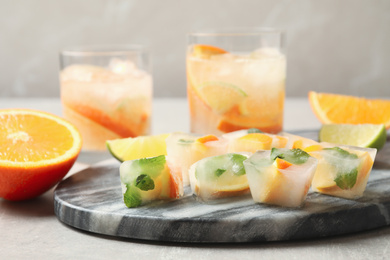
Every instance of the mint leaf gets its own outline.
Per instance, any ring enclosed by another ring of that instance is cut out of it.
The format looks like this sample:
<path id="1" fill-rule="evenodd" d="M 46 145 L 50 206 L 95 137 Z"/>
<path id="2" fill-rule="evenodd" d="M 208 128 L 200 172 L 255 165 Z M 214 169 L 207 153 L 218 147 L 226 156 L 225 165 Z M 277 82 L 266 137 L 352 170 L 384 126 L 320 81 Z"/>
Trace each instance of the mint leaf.
<path id="1" fill-rule="evenodd" d="M 226 173 L 226 169 L 218 169 L 215 171 L 215 175 L 218 177 L 220 177 L 225 171 Z"/>
<path id="2" fill-rule="evenodd" d="M 233 164 L 232 167 L 232 171 L 235 175 L 240 176 L 246 174 L 243 162 L 244 161 L 248 158 L 245 156 L 240 154 L 236 154 L 232 153 L 233 154 L 229 154 L 230 160 Z"/>
<path id="3" fill-rule="evenodd" d="M 338 174 L 338 175 L 334 180 L 337 186 L 344 190 L 346 189 L 350 189 L 355 185 L 357 178 L 358 171 L 357 168 L 355 168 L 350 171 L 351 172 Z"/>
<path id="4" fill-rule="evenodd" d="M 283 159 L 293 164 L 302 164 L 306 162 L 309 159 L 310 155 L 306 152 L 298 148 L 299 149 L 284 149 L 272 148 L 271 153 L 271 158 L 273 161 L 277 158 Z"/>
<path id="5" fill-rule="evenodd" d="M 153 180 L 150 176 L 145 174 L 142 174 L 138 176 L 135 181 L 135 186 L 140 189 L 144 191 L 153 190 L 155 187 L 155 185 Z"/>
<path id="6" fill-rule="evenodd" d="M 161 174 L 165 167 L 166 161 L 165 155 L 161 155 L 159 156 L 139 159 L 134 162 L 134 167 L 131 169 L 135 172 L 139 173 L 143 173 L 147 172 L 149 176 L 155 178 Z"/>
<path id="7" fill-rule="evenodd" d="M 358 170 L 358 156 L 343 149 L 338 147 L 331 148 L 324 148 L 323 150 L 329 153 L 332 156 L 325 157 L 328 162 L 332 163 L 336 167 L 337 171 L 337 176 L 334 180 L 337 186 L 344 190 L 347 189 L 351 189 L 355 184 L 357 180 Z M 355 168 L 354 166 L 355 162 L 356 164 Z"/>
<path id="8" fill-rule="evenodd" d="M 329 151 L 333 153 L 333 155 L 339 157 L 347 159 L 356 159 L 359 157 L 356 154 L 350 153 L 347 151 L 339 147 L 335 147 L 331 148 L 324 148 L 323 150 Z"/>
<path id="9" fill-rule="evenodd" d="M 131 188 L 129 185 L 126 185 L 127 189 L 125 193 L 124 194 L 124 201 L 125 205 L 129 208 L 136 207 L 140 206 L 142 204 L 142 200 L 140 195 L 136 190 L 132 189 Z"/>
<path id="10" fill-rule="evenodd" d="M 251 128 L 247 130 L 247 132 L 248 134 L 253 133 L 264 133 L 262 131 L 256 128 Z"/>
<path id="11" fill-rule="evenodd" d="M 188 139 L 180 139 L 179 138 L 178 143 L 185 144 L 189 144 L 194 143 L 194 140 Z"/>

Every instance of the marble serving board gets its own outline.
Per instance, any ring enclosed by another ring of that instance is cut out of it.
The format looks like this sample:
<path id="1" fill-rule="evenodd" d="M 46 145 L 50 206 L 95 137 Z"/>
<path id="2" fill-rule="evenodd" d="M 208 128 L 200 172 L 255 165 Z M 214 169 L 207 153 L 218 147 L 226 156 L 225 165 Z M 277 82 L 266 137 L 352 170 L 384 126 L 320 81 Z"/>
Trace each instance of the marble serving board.
<path id="1" fill-rule="evenodd" d="M 120 163 L 112 159 L 101 162 L 79 172 L 62 181 L 57 187 L 54 193 L 55 213 L 60 221 L 73 227 L 94 233 L 127 238 L 160 241 L 202 243 L 249 242 L 291 240 L 324 237 L 363 231 L 389 225 L 390 221 L 390 146 L 389 141 L 383 150 L 378 153 L 364 196 L 357 200 L 348 200 L 315 193 L 310 191 L 303 207 L 299 209 L 292 209 L 256 204 L 249 195 L 242 197 L 223 199 L 211 204 L 207 204 L 197 201 L 190 193 L 189 189 L 185 190 L 185 196 L 178 200 L 157 202 L 137 208 L 127 208 L 123 202 L 119 177 L 119 167 Z"/>

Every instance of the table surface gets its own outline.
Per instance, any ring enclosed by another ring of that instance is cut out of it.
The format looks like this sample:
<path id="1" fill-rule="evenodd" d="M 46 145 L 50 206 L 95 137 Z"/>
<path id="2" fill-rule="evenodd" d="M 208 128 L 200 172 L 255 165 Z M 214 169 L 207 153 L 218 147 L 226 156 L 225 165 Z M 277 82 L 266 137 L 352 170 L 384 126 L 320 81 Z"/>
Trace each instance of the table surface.
<path id="1" fill-rule="evenodd" d="M 384 259 L 390 250 L 390 228 L 386 227 L 374 230 L 342 236 L 322 238 L 312 240 L 237 244 L 203 244 L 163 243 L 126 239 L 120 239 L 107 236 L 97 235 L 72 228 L 58 221 L 54 213 L 53 189 L 36 199 L 30 201 L 16 202 L 11 202 L 0 199 L 0 259 L 69 259 L 77 257 L 84 259 L 128 259 L 129 257 L 139 259 L 243 259 L 253 259 L 257 258 L 272 259 Z M 188 132 L 189 128 L 188 110 L 186 99 L 154 99 L 152 129 L 153 134 L 181 131 Z M 308 101 L 304 98 L 287 98 L 285 108 L 284 131 L 290 131 L 312 129 L 318 129 L 320 124 L 311 111 Z M 37 109 L 61 115 L 61 104 L 59 99 L 26 98 L 28 99 L 0 99 L 0 108 L 26 108 Z M 105 158 L 110 158 L 108 153 L 93 155 L 82 152 L 78 160 L 67 176 Z"/>

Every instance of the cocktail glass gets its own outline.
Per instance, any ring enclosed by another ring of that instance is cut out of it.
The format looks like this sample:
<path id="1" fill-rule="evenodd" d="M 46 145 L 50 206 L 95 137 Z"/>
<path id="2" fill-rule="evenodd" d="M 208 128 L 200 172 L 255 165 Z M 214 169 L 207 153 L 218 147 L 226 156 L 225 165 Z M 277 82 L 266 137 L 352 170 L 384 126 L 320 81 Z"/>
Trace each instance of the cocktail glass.
<path id="1" fill-rule="evenodd" d="M 152 77 L 150 73 L 150 63 L 148 51 L 142 46 L 129 45 L 131 46 L 90 46 L 69 48 L 60 52 L 60 62 L 61 68 L 60 75 L 61 97 L 64 117 L 74 124 L 81 132 L 83 139 L 83 150 L 104 150 L 106 140 L 144 135 L 148 134 L 150 130 L 150 124 L 152 93 Z"/>
<path id="2" fill-rule="evenodd" d="M 247 30 L 240 29 L 236 30 L 224 30 L 209 32 L 192 33 L 188 35 L 188 45 L 186 62 L 187 70 L 187 91 L 191 120 L 191 132 L 205 134 L 220 134 L 248 128 L 257 128 L 268 133 L 277 133 L 283 130 L 283 115 L 285 94 L 286 60 L 282 47 L 284 33 L 280 30 L 270 29 L 255 29 Z"/>

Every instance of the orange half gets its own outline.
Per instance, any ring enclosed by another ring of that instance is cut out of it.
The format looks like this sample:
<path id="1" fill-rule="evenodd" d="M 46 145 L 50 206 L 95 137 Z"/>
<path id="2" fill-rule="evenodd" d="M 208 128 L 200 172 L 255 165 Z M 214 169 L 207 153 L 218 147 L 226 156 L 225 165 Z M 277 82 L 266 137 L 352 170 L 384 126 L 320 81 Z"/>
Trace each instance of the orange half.
<path id="1" fill-rule="evenodd" d="M 33 198 L 43 193 L 52 187 L 63 178 L 72 166 L 80 152 L 82 143 L 80 135 L 78 131 L 72 124 L 57 116 L 47 113 L 39 111 L 24 109 L 8 109 L 0 111 L 0 197 L 10 200 L 20 200 Z"/>

